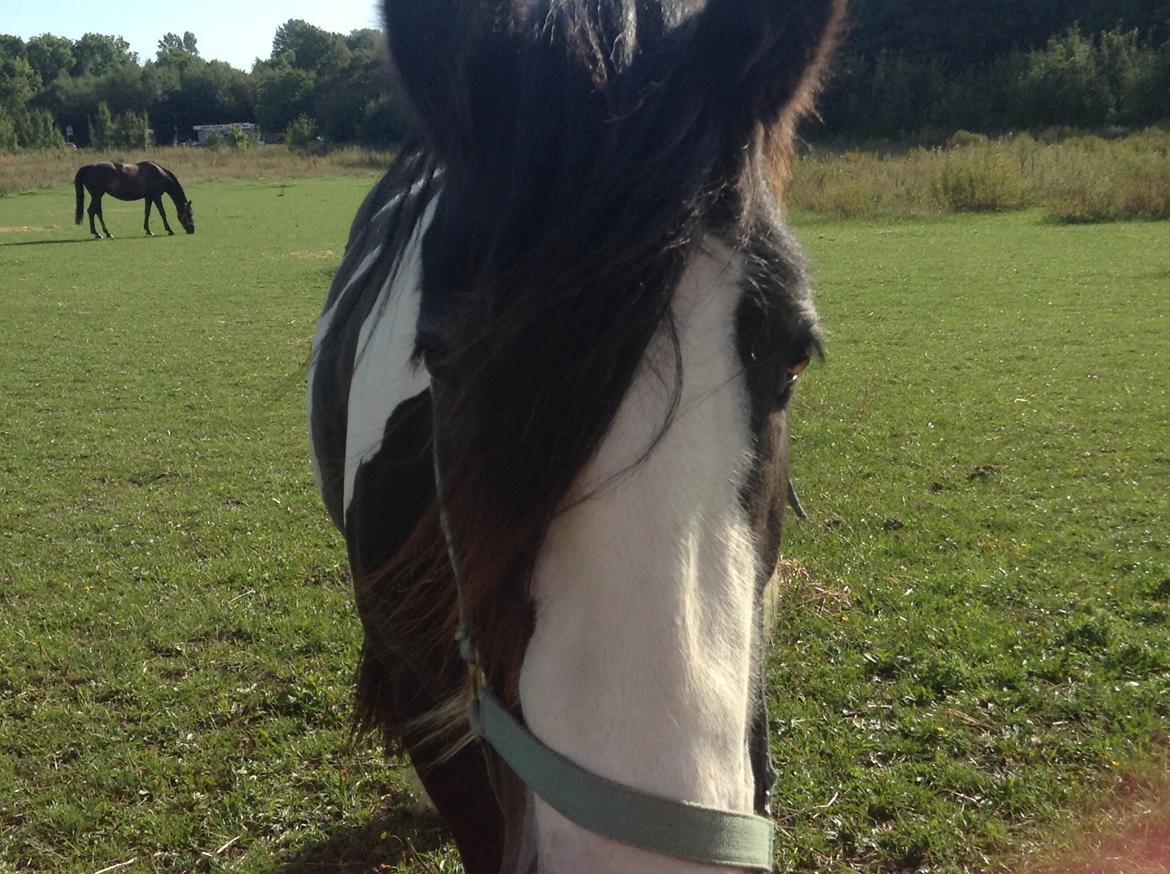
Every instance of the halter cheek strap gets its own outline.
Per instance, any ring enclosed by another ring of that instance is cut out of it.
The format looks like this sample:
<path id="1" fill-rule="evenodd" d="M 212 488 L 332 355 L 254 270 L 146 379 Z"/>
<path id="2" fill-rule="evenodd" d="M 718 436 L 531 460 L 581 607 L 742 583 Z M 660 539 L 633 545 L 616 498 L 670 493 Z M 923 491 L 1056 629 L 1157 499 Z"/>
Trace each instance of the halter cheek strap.
<path id="1" fill-rule="evenodd" d="M 468 666 L 472 692 L 469 720 L 474 734 L 494 750 L 529 789 L 570 822 L 591 833 L 647 852 L 704 864 L 732 866 L 772 871 L 774 856 L 774 824 L 770 819 L 752 814 L 717 809 L 660 797 L 616 782 L 585 769 L 541 742 L 498 701 L 482 674 L 465 605 L 458 554 L 443 503 L 442 451 L 439 445 L 438 411 L 442 392 L 437 380 L 432 379 L 433 414 L 432 451 L 439 520 L 446 542 L 458 599 L 459 627 L 456 636 L 461 656 Z"/>

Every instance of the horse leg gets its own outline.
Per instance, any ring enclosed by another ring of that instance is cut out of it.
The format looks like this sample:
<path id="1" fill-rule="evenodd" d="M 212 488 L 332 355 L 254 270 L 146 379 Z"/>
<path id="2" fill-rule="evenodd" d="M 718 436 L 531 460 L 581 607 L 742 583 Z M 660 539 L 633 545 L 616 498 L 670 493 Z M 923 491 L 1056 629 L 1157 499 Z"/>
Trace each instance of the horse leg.
<path id="1" fill-rule="evenodd" d="M 163 222 L 166 232 L 170 235 L 175 235 L 169 224 L 167 218 L 162 202 L 161 195 L 154 197 L 154 203 Z"/>
<path id="2" fill-rule="evenodd" d="M 102 211 L 101 194 L 92 199 L 90 209 L 90 216 L 91 232 L 93 229 L 93 217 L 96 214 L 106 238 L 112 238 L 112 234 L 108 231 Z M 95 230 L 94 236 L 100 239 Z"/>
<path id="3" fill-rule="evenodd" d="M 147 236 L 153 236 L 149 226 L 149 222 L 152 205 L 152 199 L 148 197 L 145 200 L 145 208 L 144 229 Z"/>
<path id="4" fill-rule="evenodd" d="M 496 874 L 500 871 L 503 851 L 502 843 L 504 828 L 502 816 L 488 777 L 484 754 L 478 743 L 470 743 L 454 756 L 438 764 L 425 765 L 415 764 L 419 779 L 454 839 L 467 874 Z M 411 759 L 416 762 L 426 761 L 412 752 Z M 409 751 L 411 746 L 408 738 L 406 745 Z"/>
<path id="5" fill-rule="evenodd" d="M 408 755 L 428 797 L 456 843 L 467 874 L 499 874 L 504 851 L 504 819 L 492 787 L 486 759 L 479 743 L 470 743 L 449 758 L 439 754 L 434 736 L 425 725 L 425 715 L 432 710 L 434 699 L 416 673 L 392 653 L 385 653 L 385 661 L 378 655 L 379 639 L 367 633 L 359 667 L 357 685 L 358 724 L 381 730 L 388 754 L 400 746 Z M 360 587 L 358 597 L 359 608 L 370 609 L 368 589 Z M 377 613 L 366 616 L 367 621 L 377 621 Z M 430 674 L 435 665 L 426 665 L 426 673 Z M 398 726 L 417 726 L 402 731 Z M 421 409 L 429 414 L 429 404 Z"/>
<path id="6" fill-rule="evenodd" d="M 88 208 L 89 224 L 91 233 L 95 239 L 101 240 L 102 238 L 95 228 L 94 219 L 97 212 L 97 199 L 91 189 L 90 194 L 90 203 Z"/>

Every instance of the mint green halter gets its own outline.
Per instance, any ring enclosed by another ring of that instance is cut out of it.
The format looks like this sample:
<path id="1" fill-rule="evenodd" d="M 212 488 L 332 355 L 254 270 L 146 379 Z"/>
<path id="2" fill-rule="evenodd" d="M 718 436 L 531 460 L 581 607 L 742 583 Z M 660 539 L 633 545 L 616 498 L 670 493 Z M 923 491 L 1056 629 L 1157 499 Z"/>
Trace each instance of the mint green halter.
<path id="1" fill-rule="evenodd" d="M 498 701 L 483 677 L 465 608 L 457 550 L 441 498 L 443 485 L 436 415 L 432 435 L 432 455 L 440 524 L 445 538 L 459 602 L 459 626 L 456 636 L 461 656 L 468 665 L 472 691 L 469 719 L 474 736 L 490 746 L 529 789 L 570 822 L 596 835 L 655 854 L 706 864 L 742 867 L 772 871 L 774 859 L 774 823 L 759 815 L 709 808 L 687 802 L 668 799 L 638 790 L 588 771 L 542 743 Z M 432 383 L 432 405 L 435 409 L 435 387 Z"/>

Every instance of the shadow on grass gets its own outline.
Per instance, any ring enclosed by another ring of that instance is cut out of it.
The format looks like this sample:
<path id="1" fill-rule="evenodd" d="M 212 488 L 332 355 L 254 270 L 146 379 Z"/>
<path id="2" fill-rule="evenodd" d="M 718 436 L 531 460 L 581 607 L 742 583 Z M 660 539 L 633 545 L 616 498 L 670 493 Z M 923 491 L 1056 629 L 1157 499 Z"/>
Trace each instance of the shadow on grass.
<path id="1" fill-rule="evenodd" d="M 124 242 L 144 241 L 164 239 L 172 235 L 156 234 L 149 235 L 114 237 L 101 240 L 92 237 L 61 239 L 39 240 L 30 240 L 5 243 L 0 243 L 0 248 L 5 247 L 60 244 L 94 242 Z"/>
<path id="2" fill-rule="evenodd" d="M 402 810 L 392 810 L 378 816 L 363 825 L 341 826 L 325 840 L 315 845 L 306 847 L 275 870 L 280 874 L 377 874 L 407 866 L 420 872 L 430 872 L 440 870 L 421 856 L 446 848 L 449 839 L 446 830 L 434 819 Z"/>
<path id="3" fill-rule="evenodd" d="M 56 239 L 48 240 L 38 240 L 20 241 L 5 243 L 0 243 L 0 247 L 28 246 L 34 245 L 60 244 L 89 242 L 92 238 L 86 237 L 84 238 Z"/>

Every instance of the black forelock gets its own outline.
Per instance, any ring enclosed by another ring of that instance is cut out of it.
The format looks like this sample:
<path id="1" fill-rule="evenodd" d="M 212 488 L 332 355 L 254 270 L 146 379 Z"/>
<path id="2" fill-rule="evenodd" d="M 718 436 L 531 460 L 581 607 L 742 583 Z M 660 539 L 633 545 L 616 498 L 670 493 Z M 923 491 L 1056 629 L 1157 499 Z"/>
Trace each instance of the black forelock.
<path id="1" fill-rule="evenodd" d="M 546 530 L 572 483 L 607 431 L 654 332 L 670 322 L 671 297 L 695 243 L 707 231 L 743 250 L 754 200 L 765 195 L 763 137 L 785 101 L 770 97 L 779 85 L 761 79 L 788 71 L 789 90 L 817 50 L 805 44 L 784 47 L 788 58 L 773 59 L 781 35 L 817 31 L 814 10 L 827 22 L 834 0 L 723 0 L 705 5 L 624 0 L 539 0 L 530 4 L 386 0 L 391 49 L 428 152 L 442 169 L 442 193 L 423 247 L 423 302 L 451 315 L 428 349 L 428 364 L 449 390 L 438 420 L 454 441 L 446 506 L 460 543 L 473 608 L 514 615 L 501 588 L 520 599 Z M 517 653 L 483 653 L 488 665 L 512 661 Z M 479 615 L 475 624 L 492 625 L 492 616 Z"/>

